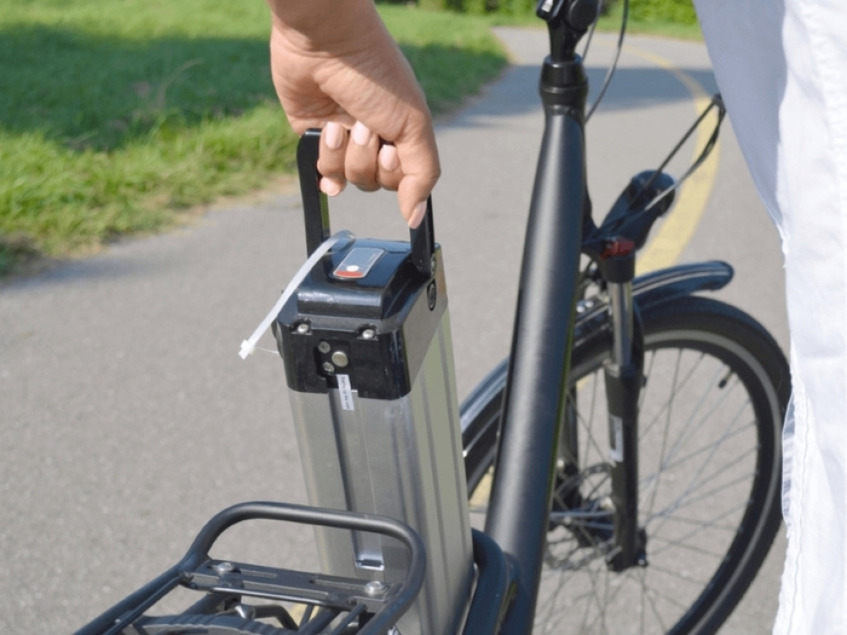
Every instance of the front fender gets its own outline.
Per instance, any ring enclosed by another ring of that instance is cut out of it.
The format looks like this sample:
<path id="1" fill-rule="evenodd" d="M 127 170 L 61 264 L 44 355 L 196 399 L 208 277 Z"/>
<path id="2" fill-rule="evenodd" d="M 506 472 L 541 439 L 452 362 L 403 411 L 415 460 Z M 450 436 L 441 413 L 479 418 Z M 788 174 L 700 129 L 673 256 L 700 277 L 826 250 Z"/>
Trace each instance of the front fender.
<path id="1" fill-rule="evenodd" d="M 488 467 L 495 449 L 503 389 L 506 383 L 509 363 L 507 357 L 490 372 L 461 404 L 460 417 L 469 487 L 474 487 Z M 729 264 L 718 260 L 671 267 L 637 277 L 633 282 L 633 296 L 636 307 L 642 312 L 657 305 L 702 291 L 711 291 L 721 289 L 731 281 L 734 271 Z M 608 337 L 611 327 L 607 302 L 597 296 L 583 300 L 578 304 L 574 333 L 574 346 L 585 344 L 597 337 Z"/>
<path id="2" fill-rule="evenodd" d="M 672 301 L 677 298 L 690 295 L 702 291 L 714 291 L 722 288 L 730 282 L 734 274 L 731 265 L 722 261 L 708 261 L 699 263 L 680 265 L 652 272 L 635 278 L 633 282 L 633 297 L 635 306 L 642 313 L 654 306 Z M 574 341 L 575 345 L 592 338 L 609 328 L 608 315 L 608 304 L 601 298 L 594 296 L 578 302 L 577 317 L 574 329 Z"/>

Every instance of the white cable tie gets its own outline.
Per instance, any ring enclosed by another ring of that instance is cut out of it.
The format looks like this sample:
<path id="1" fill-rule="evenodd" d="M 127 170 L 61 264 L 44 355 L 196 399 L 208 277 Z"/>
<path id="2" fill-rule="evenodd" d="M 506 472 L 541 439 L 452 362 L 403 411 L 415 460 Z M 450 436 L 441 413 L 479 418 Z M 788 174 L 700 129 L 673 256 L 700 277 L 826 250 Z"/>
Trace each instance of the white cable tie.
<path id="1" fill-rule="evenodd" d="M 301 267 L 292 279 L 274 306 L 247 340 L 242 341 L 239 355 L 243 360 L 255 352 L 258 341 L 270 327 L 273 322 L 277 317 L 282 308 L 317 263 L 334 245 L 343 240 L 348 240 L 354 237 L 350 231 L 343 230 L 330 237 L 320 245 Z"/>

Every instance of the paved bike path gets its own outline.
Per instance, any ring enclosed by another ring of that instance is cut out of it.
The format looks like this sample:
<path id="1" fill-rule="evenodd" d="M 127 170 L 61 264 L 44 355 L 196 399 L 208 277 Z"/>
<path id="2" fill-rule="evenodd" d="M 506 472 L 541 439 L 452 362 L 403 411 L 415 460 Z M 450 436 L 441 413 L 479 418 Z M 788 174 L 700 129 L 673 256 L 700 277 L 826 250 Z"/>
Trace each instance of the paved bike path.
<path id="1" fill-rule="evenodd" d="M 214 210 L 193 224 L 163 236 L 122 242 L 94 257 L 71 262 L 0 288 L 0 586 L 0 633 L 73 629 L 174 562 L 207 518 L 224 506 L 247 499 L 305 500 L 280 363 L 273 354 L 258 353 L 244 363 L 237 356 L 239 345 L 259 322 L 305 256 L 298 196 L 289 191 Z M 515 63 L 476 100 L 437 126 L 444 173 L 435 195 L 437 237 L 444 244 L 460 394 L 465 394 L 507 351 L 525 218 L 542 124 L 536 93 L 538 68 L 547 40 L 542 31 L 501 30 Z M 690 90 L 666 68 L 635 53 L 636 48 L 662 57 L 710 91 L 715 87 L 703 47 L 692 43 L 631 38 L 617 78 L 589 127 L 589 165 L 595 209 L 606 209 L 633 173 L 656 165 L 694 116 Z M 731 135 L 724 135 L 714 188 L 693 241 L 682 251 L 682 260 L 722 257 L 736 264 L 738 278 L 723 296 L 754 313 L 786 344 L 781 298 L 781 270 L 775 236 L 758 204 Z M 249 560 L 273 552 L 279 565 L 308 566 L 312 555 L 309 531 L 280 532 L 265 528 L 236 531 L 217 555 Z M 331 205 L 334 228 L 349 227 L 361 235 L 405 235 L 391 196 L 352 193 Z M 768 633 L 774 610 L 781 553 L 777 553 L 725 633 Z M 589 62 L 592 83 L 599 84 L 614 38 L 597 38 Z"/>

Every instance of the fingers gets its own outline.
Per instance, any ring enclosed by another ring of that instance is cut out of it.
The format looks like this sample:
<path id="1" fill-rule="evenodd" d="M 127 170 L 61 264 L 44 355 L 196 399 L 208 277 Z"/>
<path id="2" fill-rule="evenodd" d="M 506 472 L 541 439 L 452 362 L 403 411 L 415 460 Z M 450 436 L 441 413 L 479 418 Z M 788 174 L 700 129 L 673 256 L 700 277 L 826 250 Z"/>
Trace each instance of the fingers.
<path id="1" fill-rule="evenodd" d="M 321 190 L 332 196 L 339 194 L 348 182 L 365 191 L 374 191 L 380 188 L 397 190 L 402 177 L 399 160 L 396 149 L 392 145 L 384 143 L 364 125 L 358 122 L 348 131 L 343 125 L 336 122 L 328 122 L 322 132 L 318 166 L 318 170 L 322 176 Z"/>
<path id="2" fill-rule="evenodd" d="M 317 168 L 322 177 L 320 183 L 320 189 L 329 196 L 336 196 L 344 189 L 346 182 L 344 175 L 344 154 L 346 149 L 347 131 L 340 123 L 330 122 L 322 129 Z"/>
<path id="3" fill-rule="evenodd" d="M 342 123 L 328 122 L 322 130 L 318 169 L 322 177 L 320 184 L 321 190 L 331 197 L 339 194 L 348 182 L 365 191 L 373 191 L 382 188 L 397 191 L 401 212 L 410 227 L 417 228 L 425 213 L 427 199 L 439 177 L 440 170 L 434 136 L 430 133 L 413 140 L 404 139 L 396 145 L 384 142 L 359 121 L 348 130 Z"/>
<path id="4" fill-rule="evenodd" d="M 378 166 L 379 138 L 368 129 L 364 124 L 357 122 L 351 130 L 344 161 L 345 175 L 348 181 L 354 184 L 360 189 L 366 191 L 374 191 L 379 189 L 378 176 Z"/>
<path id="5" fill-rule="evenodd" d="M 389 190 L 396 191 L 400 184 L 403 175 L 397 149 L 393 144 L 384 144 L 379 148 L 378 161 L 378 180 L 382 187 Z"/>

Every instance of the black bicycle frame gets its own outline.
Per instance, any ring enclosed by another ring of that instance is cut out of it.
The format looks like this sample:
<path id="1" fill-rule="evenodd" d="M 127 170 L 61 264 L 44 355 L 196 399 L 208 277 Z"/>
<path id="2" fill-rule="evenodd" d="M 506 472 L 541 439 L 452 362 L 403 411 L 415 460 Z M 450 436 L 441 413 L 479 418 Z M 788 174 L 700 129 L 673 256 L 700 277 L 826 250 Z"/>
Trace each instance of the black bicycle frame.
<path id="1" fill-rule="evenodd" d="M 651 200 L 669 186 L 659 172 L 638 174 L 620 200 L 622 208 L 598 229 L 592 221 L 585 162 L 585 103 L 589 87 L 582 61 L 574 49 L 597 15 L 597 0 L 539 0 L 537 14 L 548 22 L 551 53 L 544 61 L 539 85 L 545 123 L 530 207 L 493 484 L 484 533 L 473 531 L 474 558 L 477 569 L 476 588 L 468 610 L 464 634 L 495 633 L 522 635 L 531 632 L 551 512 L 551 496 L 558 470 L 575 473 L 579 465 L 575 394 L 568 381 L 577 304 L 581 294 L 580 254 L 587 253 L 597 263 L 610 300 L 582 315 L 581 331 L 599 332 L 594 325 L 612 315 L 610 358 L 604 368 L 610 429 L 610 505 L 603 507 L 610 537 L 602 544 L 607 567 L 616 571 L 646 564 L 646 537 L 638 525 L 638 401 L 643 372 L 643 341 L 633 294 L 635 240 L 620 240 L 620 215 Z M 385 630 L 413 602 L 423 579 L 423 546 L 414 530 L 399 522 L 367 515 L 265 503 L 249 503 L 225 510 L 206 526 L 182 562 L 84 627 L 79 633 L 119 632 L 177 585 L 192 581 L 200 569 L 209 569 L 208 549 L 223 529 L 249 518 L 284 520 L 392 535 L 408 546 L 411 563 L 406 581 L 385 595 L 391 601 L 369 598 L 370 604 L 382 603 L 362 632 Z M 707 288 L 720 288 L 732 277 L 727 265 L 713 263 L 658 272 L 635 285 L 641 307 Z M 282 580 L 274 585 L 262 578 L 266 596 L 276 599 L 297 598 L 303 584 L 286 576 L 291 572 L 272 570 Z M 426 270 L 433 241 L 431 222 L 412 236 L 417 267 Z M 333 589 L 346 589 L 349 597 L 361 596 L 361 581 L 336 578 L 329 582 Z M 307 230 L 310 253 L 328 236 L 328 229 L 317 224 Z M 498 370 L 494 383 L 486 379 L 472 400 L 486 404 L 502 375 Z M 579 490 L 564 491 L 563 510 L 581 507 Z M 346 601 L 331 608 L 350 612 L 349 624 L 371 607 L 363 602 L 355 616 Z M 198 614 L 211 615 L 213 607 L 200 601 Z M 203 590 L 219 591 L 214 575 Z M 644 221 L 642 242 L 655 216 Z M 647 197 L 640 205 L 626 196 Z M 311 597 L 316 578 L 306 582 Z M 671 204 L 667 196 L 658 215 Z M 304 163 L 314 165 L 317 156 L 310 156 Z"/>
<path id="2" fill-rule="evenodd" d="M 554 481 L 560 423 L 564 420 L 575 309 L 578 292 L 579 264 L 584 229 L 593 228 L 586 182 L 584 116 L 588 86 L 582 60 L 575 52 L 576 45 L 596 17 L 597 4 L 589 0 L 541 0 L 537 14 L 547 20 L 550 33 L 551 54 L 545 59 L 540 80 L 540 95 L 546 118 L 528 220 L 509 369 L 497 463 L 486 522 L 486 532 L 499 544 L 514 568 L 515 592 L 501 632 L 519 634 L 531 632 L 548 526 L 551 492 Z M 630 546 L 635 542 L 637 509 L 630 507 L 615 512 L 616 530 L 625 526 Z M 631 472 L 620 477 L 616 490 L 631 489 L 636 482 Z M 631 396 L 625 396 L 624 410 L 634 408 Z"/>

